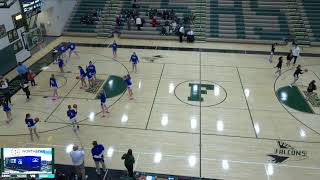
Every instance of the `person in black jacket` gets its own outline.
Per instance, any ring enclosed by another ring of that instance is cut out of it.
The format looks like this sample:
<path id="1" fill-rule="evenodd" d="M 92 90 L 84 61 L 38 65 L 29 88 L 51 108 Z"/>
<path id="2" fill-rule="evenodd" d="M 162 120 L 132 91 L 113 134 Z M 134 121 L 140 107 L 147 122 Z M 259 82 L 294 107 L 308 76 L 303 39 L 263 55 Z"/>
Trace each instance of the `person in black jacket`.
<path id="1" fill-rule="evenodd" d="M 133 172 L 133 166 L 135 162 L 135 159 L 132 153 L 132 151 L 130 148 L 127 153 L 123 154 L 123 155 L 121 159 L 124 160 L 125 167 L 127 168 L 129 177 L 134 177 Z"/>
<path id="2" fill-rule="evenodd" d="M 275 47 L 277 44 L 278 43 L 274 43 L 273 45 L 272 43 L 271 50 L 269 59 L 269 63 L 272 63 L 274 52 L 275 54 Z"/>
<path id="3" fill-rule="evenodd" d="M 288 86 L 292 87 L 296 82 L 299 78 L 299 75 L 302 74 L 303 74 L 303 70 L 301 69 L 301 65 L 298 65 L 293 75 L 294 77 L 294 78 L 293 82 Z"/>
<path id="4" fill-rule="evenodd" d="M 279 73 L 279 77 L 281 74 L 281 70 L 283 61 L 283 57 L 279 57 L 277 65 L 274 67 L 277 68 L 277 72 L 276 70 L 275 74 Z"/>
<path id="5" fill-rule="evenodd" d="M 32 93 L 30 93 L 28 81 L 22 80 L 20 83 L 20 85 L 22 89 L 25 93 L 27 97 L 27 101 L 30 100 L 30 94 Z"/>
<path id="6" fill-rule="evenodd" d="M 316 81 L 314 80 L 312 80 L 309 84 L 308 86 L 306 96 L 308 100 L 309 98 L 313 93 L 313 91 L 317 89 L 317 86 L 315 85 Z"/>

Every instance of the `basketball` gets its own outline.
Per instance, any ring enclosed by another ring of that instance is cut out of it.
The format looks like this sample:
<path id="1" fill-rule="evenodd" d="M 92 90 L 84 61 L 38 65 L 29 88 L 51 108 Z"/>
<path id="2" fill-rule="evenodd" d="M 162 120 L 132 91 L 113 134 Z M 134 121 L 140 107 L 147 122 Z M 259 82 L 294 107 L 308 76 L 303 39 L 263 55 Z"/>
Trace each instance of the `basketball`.
<path id="1" fill-rule="evenodd" d="M 34 120 L 37 124 L 40 120 L 38 117 L 35 117 Z"/>
<path id="2" fill-rule="evenodd" d="M 73 104 L 73 108 L 77 109 L 77 104 Z"/>
<path id="3" fill-rule="evenodd" d="M 308 69 L 304 69 L 305 72 L 308 72 Z"/>

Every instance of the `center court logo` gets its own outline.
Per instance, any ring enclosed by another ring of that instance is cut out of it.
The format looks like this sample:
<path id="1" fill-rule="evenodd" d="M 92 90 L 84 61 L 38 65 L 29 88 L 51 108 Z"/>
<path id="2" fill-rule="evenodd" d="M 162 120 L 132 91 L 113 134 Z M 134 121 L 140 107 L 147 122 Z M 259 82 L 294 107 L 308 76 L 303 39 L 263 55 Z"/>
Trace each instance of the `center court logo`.
<path id="1" fill-rule="evenodd" d="M 214 82 L 206 80 L 188 80 L 177 84 L 177 85 L 174 90 L 174 93 L 177 99 L 183 103 L 193 106 L 209 107 L 218 105 L 222 103 L 226 100 L 227 96 L 227 91 L 220 85 Z"/>
<path id="2" fill-rule="evenodd" d="M 282 163 L 289 160 L 293 161 L 297 161 L 307 159 L 307 152 L 304 150 L 295 148 L 283 141 L 277 141 L 277 146 L 274 150 L 274 153 L 272 154 L 267 154 L 267 156 L 271 157 L 271 161 L 274 163 Z"/>
<path id="3" fill-rule="evenodd" d="M 188 97 L 188 101 L 203 101 L 203 97 L 201 97 L 201 94 L 207 94 L 207 91 L 210 90 L 214 90 L 214 85 L 212 84 L 201 84 L 189 83 L 190 91 L 190 96 Z"/>

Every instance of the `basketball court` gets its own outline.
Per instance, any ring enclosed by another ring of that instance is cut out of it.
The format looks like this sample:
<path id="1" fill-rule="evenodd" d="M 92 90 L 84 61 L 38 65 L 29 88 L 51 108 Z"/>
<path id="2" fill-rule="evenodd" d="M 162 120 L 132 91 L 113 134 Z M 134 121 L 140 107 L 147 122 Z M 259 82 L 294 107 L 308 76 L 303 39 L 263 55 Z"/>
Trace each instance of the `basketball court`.
<path id="1" fill-rule="evenodd" d="M 209 52 L 205 49 L 199 51 L 177 43 L 132 41 L 120 40 L 118 44 L 127 46 L 119 49 L 117 59 L 112 58 L 111 48 L 101 47 L 93 47 L 92 43 L 107 46 L 112 40 L 61 37 L 54 41 L 27 62 L 35 62 L 61 42 L 88 43 L 76 46 L 80 56 L 80 60 L 74 55 L 66 65 L 64 75 L 60 74 L 56 63 L 41 67 L 42 71 L 36 77 L 37 86 L 30 87 L 31 99 L 28 103 L 23 91 L 19 91 L 12 99 L 14 104 L 12 108 L 13 122 L 8 125 L 1 120 L 0 143 L 2 147 L 55 147 L 55 160 L 57 164 L 72 164 L 66 150 L 70 144 L 82 145 L 86 153 L 86 166 L 95 166 L 91 156 L 91 141 L 96 140 L 107 148 L 107 167 L 113 169 L 125 169 L 121 157 L 130 147 L 136 159 L 135 167 L 136 171 L 220 179 L 290 180 L 297 179 L 320 179 L 320 156 L 318 152 L 320 148 L 320 107 L 305 100 L 303 93 L 311 80 L 316 80 L 318 85 L 320 81 L 320 66 L 319 57 L 303 56 L 297 62 L 309 71 L 303 74 L 297 83 L 297 88 L 287 88 L 293 79 L 294 68 L 287 68 L 284 62 L 282 75 L 278 77 L 274 75 L 276 62 L 279 56 L 275 56 L 273 64 L 268 63 L 268 45 L 264 48 L 240 45 L 245 51 L 261 51 L 265 53 L 252 53 L 244 54 L 237 51 L 233 53 Z M 97 79 L 102 80 L 103 84 L 90 92 L 80 89 L 78 66 L 85 67 L 91 59 L 97 69 Z M 41 137 L 39 141 L 31 142 L 24 120 L 26 112 L 41 119 L 37 128 Z M 74 133 L 66 115 L 68 104 L 78 104 L 78 120 L 80 124 L 80 133 Z M 103 89 L 107 89 L 107 94 L 112 94 L 107 100 L 111 113 L 102 119 L 100 104 L 96 94 Z M 130 100 L 121 80 L 122 76 L 129 73 L 132 75 L 134 100 Z M 50 97 L 52 93 L 49 87 L 49 76 L 55 74 L 58 82 L 60 99 L 53 101 Z M 133 52 L 136 52 L 140 60 L 137 74 L 131 72 L 129 58 Z M 204 48 L 237 49 L 240 47 L 228 47 L 223 44 L 219 47 L 209 46 Z M 143 48 L 143 46 L 156 46 L 169 47 L 165 50 L 156 48 Z M 0 113 L 0 119 L 5 120 L 5 113 Z M 282 47 L 281 52 L 286 52 L 286 47 Z M 308 53 L 317 52 L 314 48 Z M 320 96 L 320 89 L 315 91 Z M 13 77 L 15 72 L 8 74 Z"/>

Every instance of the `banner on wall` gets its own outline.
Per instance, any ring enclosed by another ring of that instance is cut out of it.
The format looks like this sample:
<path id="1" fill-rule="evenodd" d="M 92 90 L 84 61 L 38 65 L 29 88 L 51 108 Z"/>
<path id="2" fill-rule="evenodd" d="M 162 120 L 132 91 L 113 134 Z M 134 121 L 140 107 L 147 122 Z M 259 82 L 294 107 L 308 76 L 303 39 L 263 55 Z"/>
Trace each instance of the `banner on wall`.
<path id="1" fill-rule="evenodd" d="M 0 24 L 0 39 L 6 36 L 7 35 L 6 31 L 5 26 L 3 23 L 1 26 Z"/>
<path id="2" fill-rule="evenodd" d="M 23 36 L 26 47 L 26 49 L 30 50 L 34 48 L 36 46 L 44 41 L 41 29 L 39 28 L 33 28 L 35 29 L 31 29 L 29 32 L 25 33 L 24 34 Z"/>

